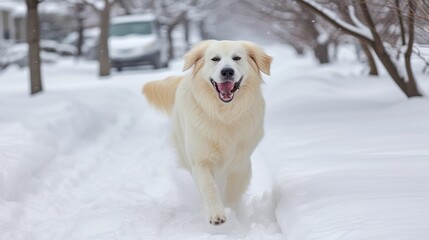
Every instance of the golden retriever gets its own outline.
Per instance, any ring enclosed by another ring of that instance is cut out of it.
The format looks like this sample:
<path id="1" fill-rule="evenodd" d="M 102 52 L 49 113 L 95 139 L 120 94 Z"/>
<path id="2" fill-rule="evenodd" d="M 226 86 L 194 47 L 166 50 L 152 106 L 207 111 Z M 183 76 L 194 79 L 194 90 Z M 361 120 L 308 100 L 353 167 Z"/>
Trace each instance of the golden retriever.
<path id="1" fill-rule="evenodd" d="M 251 174 L 251 155 L 263 135 L 263 127 L 265 103 L 262 95 L 260 86 L 263 82 L 261 72 L 269 75 L 272 58 L 266 54 L 260 46 L 248 41 L 225 41 L 207 40 L 196 44 L 185 56 L 184 71 L 193 68 L 187 75 L 171 77 L 161 80 L 147 83 L 143 88 L 143 92 L 150 104 L 167 113 L 173 121 L 173 137 L 182 164 L 190 171 L 203 199 L 211 224 L 218 225 L 226 221 L 224 205 L 234 208 L 249 185 Z"/>

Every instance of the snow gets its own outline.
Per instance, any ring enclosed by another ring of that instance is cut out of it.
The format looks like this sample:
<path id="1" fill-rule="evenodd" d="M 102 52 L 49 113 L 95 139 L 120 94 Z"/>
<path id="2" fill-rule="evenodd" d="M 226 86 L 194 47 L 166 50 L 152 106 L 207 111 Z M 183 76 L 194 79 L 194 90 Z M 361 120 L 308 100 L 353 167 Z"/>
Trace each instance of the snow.
<path id="1" fill-rule="evenodd" d="M 324 27 L 320 25 L 321 24 L 315 22 L 315 20 L 312 21 L 314 21 L 313 23 L 319 34 L 316 39 L 318 44 L 327 44 L 329 42 L 330 38 L 330 33 L 327 32 Z"/>
<path id="2" fill-rule="evenodd" d="M 363 23 L 360 20 L 356 15 L 355 8 L 353 5 L 349 5 L 348 7 L 349 11 L 349 15 L 351 19 L 356 26 L 363 31 L 365 36 L 372 36 L 372 34 L 369 28 Z"/>
<path id="3" fill-rule="evenodd" d="M 45 93 L 34 97 L 28 97 L 27 72 L 11 66 L 0 74 L 0 239 L 275 239 L 298 240 L 351 239 L 425 239 L 429 234 L 426 224 L 429 220 L 429 161 L 429 121 L 429 102 L 427 98 L 405 99 L 399 89 L 387 75 L 378 78 L 361 76 L 363 65 L 357 64 L 351 55 L 352 49 L 339 49 L 339 62 L 321 67 L 310 57 L 297 58 L 289 48 L 279 45 L 265 47 L 274 58 L 271 77 L 265 79 L 264 94 L 267 102 L 266 134 L 253 156 L 253 176 L 251 185 L 238 210 L 227 210 L 228 223 L 221 226 L 210 226 L 202 209 L 201 199 L 189 174 L 176 165 L 176 156 L 169 140 L 169 119 L 149 107 L 140 93 L 141 87 L 145 82 L 181 73 L 183 61 L 173 61 L 168 70 L 136 69 L 119 73 L 114 72 L 110 78 L 97 79 L 97 65 L 93 62 L 63 58 L 53 65 L 45 65 L 43 69 Z M 423 75 L 417 75 L 423 92 L 429 94 L 429 83 Z"/>
<path id="4" fill-rule="evenodd" d="M 428 235 L 429 209 L 426 204 L 429 199 L 429 129 L 427 121 L 429 109 L 429 102 L 428 98 L 402 99 L 400 92 L 386 77 L 376 78 L 357 76 L 353 74 L 354 69 L 344 63 L 322 68 L 312 68 L 305 63 L 295 61 L 282 63 L 275 61 L 272 80 L 267 82 L 266 96 L 274 96 L 274 99 L 268 98 L 267 111 L 267 133 L 260 148 L 275 174 L 275 189 L 278 205 L 275 213 L 286 239 L 297 239 L 301 240 L 314 239 L 321 240 L 328 239 L 425 239 Z M 427 93 L 428 87 L 427 77 L 420 76 L 422 87 Z M 274 59 L 281 57 L 281 50 L 277 50 Z M 278 94 L 280 88 L 282 93 Z"/>
<path id="5" fill-rule="evenodd" d="M 25 1 L 9 0 L 2 0 L 0 3 L 0 10 L 11 11 L 12 15 L 16 17 L 25 17 L 27 10 L 26 4 Z M 65 16 L 70 14 L 69 9 L 63 7 L 62 8 L 60 4 L 56 3 L 48 2 L 44 2 L 44 3 L 39 5 L 39 12 L 48 14 L 50 13 L 54 13 L 58 15 L 65 15 Z"/>
<path id="6" fill-rule="evenodd" d="M 255 174 L 254 183 L 239 211 L 227 211 L 229 225 L 214 228 L 208 224 L 198 193 L 189 174 L 176 166 L 176 156 L 169 139 L 169 120 L 148 106 L 140 92 L 143 82 L 181 73 L 183 62 L 173 62 L 170 71 L 143 69 L 116 74 L 109 79 L 96 79 L 97 65 L 91 62 L 74 62 L 71 58 L 43 68 L 46 91 L 43 95 L 27 97 L 27 72 L 11 67 L 5 70 L 0 77 L 0 157 L 0 239 L 201 239 L 213 237 L 217 239 L 258 239 L 260 235 L 270 239 L 281 239 L 281 233 L 274 216 L 274 206 L 271 190 L 270 174 L 263 162 L 254 162 L 259 169 Z"/>
<path id="7" fill-rule="evenodd" d="M 5 2 L 1 2 L 0 5 L 0 9 L 3 10 L 9 10 L 14 9 L 17 5 L 16 3 L 7 1 Z"/>
<path id="8" fill-rule="evenodd" d="M 95 0 L 83 0 L 81 1 L 88 5 L 92 8 L 97 11 L 101 11 L 105 8 L 105 4 L 112 4 L 112 0 L 103 1 Z"/>
<path id="9" fill-rule="evenodd" d="M 2 0 L 0 3 L 0 10 L 9 11 L 11 12 L 13 16 L 19 17 L 20 16 L 24 16 L 26 12 L 26 6 L 24 3 L 20 3 L 15 1 L 9 0 Z"/>
<path id="10" fill-rule="evenodd" d="M 114 24 L 138 22 L 154 21 L 156 18 L 156 16 L 152 14 L 137 14 L 133 15 L 129 15 L 112 18 L 111 23 Z"/>
<path id="11" fill-rule="evenodd" d="M 6 47 L 4 48 L 2 53 L 0 57 L 0 65 L 10 65 L 15 64 L 21 66 L 27 66 L 28 62 L 27 58 L 28 54 L 28 44 L 26 43 L 18 43 Z M 41 58 L 44 63 L 52 63 L 56 62 L 58 56 L 54 53 L 43 51 L 41 51 L 41 55 L 40 53 Z M 45 46 L 43 40 L 41 43 L 41 47 L 49 47 L 49 45 Z"/>

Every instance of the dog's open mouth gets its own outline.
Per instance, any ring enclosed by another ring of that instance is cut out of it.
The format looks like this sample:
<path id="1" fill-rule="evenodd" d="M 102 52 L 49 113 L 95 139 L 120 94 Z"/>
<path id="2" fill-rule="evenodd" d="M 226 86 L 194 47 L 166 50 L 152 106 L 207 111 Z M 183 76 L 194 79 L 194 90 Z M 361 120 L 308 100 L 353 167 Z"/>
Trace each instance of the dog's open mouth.
<path id="1" fill-rule="evenodd" d="M 233 81 L 227 81 L 220 83 L 215 82 L 213 79 L 210 79 L 211 83 L 218 93 L 219 98 L 222 102 L 227 103 L 231 102 L 233 100 L 234 96 L 234 94 L 240 87 L 243 77 L 241 77 L 239 81 L 234 83 Z"/>

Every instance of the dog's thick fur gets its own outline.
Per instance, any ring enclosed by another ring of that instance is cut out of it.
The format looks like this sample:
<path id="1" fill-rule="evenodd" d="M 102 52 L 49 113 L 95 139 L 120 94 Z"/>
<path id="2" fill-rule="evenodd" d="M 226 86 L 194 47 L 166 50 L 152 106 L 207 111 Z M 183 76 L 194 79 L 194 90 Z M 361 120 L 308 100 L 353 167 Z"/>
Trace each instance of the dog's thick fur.
<path id="1" fill-rule="evenodd" d="M 173 136 L 181 162 L 191 173 L 201 194 L 208 212 L 210 223 L 217 225 L 226 221 L 224 206 L 234 207 L 248 187 L 251 175 L 251 155 L 263 135 L 263 125 L 265 105 L 260 86 L 263 82 L 260 71 L 269 75 L 272 58 L 265 53 L 258 45 L 245 41 L 221 41 L 209 40 L 201 42 L 192 48 L 185 56 L 184 71 L 193 67 L 192 71 L 185 76 L 169 77 L 163 80 L 150 82 L 145 85 L 143 91 L 150 104 L 163 111 L 171 117 L 173 122 Z M 234 94 L 233 100 L 228 103 L 222 101 L 210 79 L 216 78 L 223 65 L 236 69 L 237 75 L 242 73 L 242 80 L 240 88 Z M 229 60 L 238 54 L 242 59 Z M 212 56 L 220 56 L 222 60 L 217 61 Z"/>

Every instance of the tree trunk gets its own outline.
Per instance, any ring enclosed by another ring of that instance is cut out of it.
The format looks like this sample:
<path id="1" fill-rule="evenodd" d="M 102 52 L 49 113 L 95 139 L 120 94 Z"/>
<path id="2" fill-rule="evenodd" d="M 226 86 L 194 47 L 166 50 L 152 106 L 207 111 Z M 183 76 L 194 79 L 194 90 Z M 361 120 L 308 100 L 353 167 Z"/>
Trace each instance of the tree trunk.
<path id="1" fill-rule="evenodd" d="M 391 56 L 389 56 L 383 46 L 380 46 L 381 42 L 377 43 L 374 43 L 372 47 L 373 49 L 380 61 L 383 65 L 388 73 L 392 78 L 396 84 L 402 91 L 407 97 L 420 96 L 421 96 L 414 81 L 410 82 L 407 83 L 407 82 L 404 75 L 403 77 L 399 72 L 397 67 L 393 61 L 392 62 Z"/>
<path id="2" fill-rule="evenodd" d="M 100 13 L 100 24 L 99 49 L 98 57 L 99 61 L 99 76 L 109 76 L 110 74 L 110 70 L 111 66 L 110 61 L 108 43 L 108 34 L 110 22 L 110 11 L 111 7 L 108 3 Z"/>
<path id="3" fill-rule="evenodd" d="M 363 42 L 365 41 L 359 40 L 362 50 L 364 53 L 366 57 L 369 68 L 369 75 L 376 76 L 378 76 L 378 71 L 377 67 L 376 62 L 370 49 L 367 44 L 367 43 Z"/>
<path id="4" fill-rule="evenodd" d="M 409 7 L 408 14 L 408 30 L 409 34 L 408 39 L 408 44 L 407 49 L 404 55 L 406 70 L 408 78 L 407 87 L 407 93 L 408 97 L 418 96 L 422 96 L 418 89 L 412 68 L 411 62 L 411 58 L 414 41 L 414 24 L 416 8 L 415 2 L 412 0 L 408 0 Z"/>
<path id="5" fill-rule="evenodd" d="M 318 39 L 320 37 L 320 33 L 318 29 L 314 24 L 318 24 L 313 21 L 315 19 L 315 15 L 313 14 L 309 14 L 309 17 L 303 19 L 305 25 L 309 40 L 313 43 L 311 44 L 313 49 L 314 55 L 316 57 L 320 64 L 325 64 L 330 62 L 329 51 L 329 42 L 331 41 L 325 41 L 327 42 L 320 43 Z"/>
<path id="6" fill-rule="evenodd" d="M 183 12 L 178 16 L 171 22 L 167 25 L 167 31 L 168 49 L 168 56 L 169 60 L 172 60 L 174 57 L 174 52 L 173 39 L 172 35 L 173 31 L 177 26 L 179 24 L 185 21 L 187 13 L 188 12 Z"/>
<path id="7" fill-rule="evenodd" d="M 82 3 L 78 3 L 76 6 L 77 24 L 77 31 L 78 35 L 77 44 L 77 57 L 81 57 L 82 55 L 82 47 L 84 43 L 84 33 L 83 18 L 82 13 L 84 6 Z"/>
<path id="8" fill-rule="evenodd" d="M 338 55 L 339 45 L 338 41 L 334 40 L 335 41 L 332 41 L 330 46 L 331 46 L 330 48 L 328 44 L 328 57 L 330 57 L 330 61 L 337 61 L 338 59 Z M 333 50 L 330 50 L 331 49 Z M 331 52 L 333 53 L 330 53 Z"/>
<path id="9" fill-rule="evenodd" d="M 184 38 L 187 49 L 187 51 L 190 46 L 190 22 L 187 16 L 187 15 L 186 13 L 184 20 L 183 19 L 184 31 Z"/>
<path id="10" fill-rule="evenodd" d="M 167 27 L 167 32 L 168 48 L 168 56 L 169 60 L 172 60 L 174 57 L 174 52 L 173 41 L 172 34 L 173 28 L 170 26 Z"/>
<path id="11" fill-rule="evenodd" d="M 325 64 L 330 62 L 329 53 L 329 42 L 325 43 L 316 43 L 316 45 L 314 48 L 314 52 L 315 56 L 318 60 L 320 64 Z"/>
<path id="12" fill-rule="evenodd" d="M 295 53 L 299 56 L 303 56 L 304 54 L 304 48 L 302 46 L 292 45 L 291 45 L 295 51 Z"/>
<path id="13" fill-rule="evenodd" d="M 31 95 L 44 91 L 43 90 L 41 75 L 41 70 L 40 47 L 40 39 L 39 18 L 37 9 L 39 2 L 38 0 L 26 0 L 27 6 L 27 41 L 29 49 L 28 58 L 28 62 L 30 70 L 30 91 Z"/>
<path id="14" fill-rule="evenodd" d="M 406 88 L 404 79 L 399 73 L 397 67 L 393 62 L 391 58 L 386 51 L 384 47 L 382 41 L 377 38 L 376 37 L 374 43 L 373 41 L 372 47 L 375 53 L 389 74 L 401 90 L 405 93 L 406 93 Z"/>
<path id="15" fill-rule="evenodd" d="M 401 9 L 400 5 L 399 0 L 395 0 L 395 4 L 396 12 L 398 19 L 400 29 L 401 41 L 402 45 L 406 45 L 405 32 L 403 21 L 403 18 L 401 13 Z"/>
<path id="16" fill-rule="evenodd" d="M 323 11 L 314 6 L 309 2 L 303 1 L 305 0 L 300 0 L 299 3 L 308 8 L 317 14 L 322 17 L 330 23 L 338 28 L 341 28 L 344 32 L 357 38 L 362 41 L 364 41 L 372 48 L 379 59 L 393 80 L 396 84 L 402 91 L 407 97 L 418 96 L 422 95 L 418 91 L 416 84 L 412 79 L 408 84 L 404 76 L 401 75 L 397 67 L 389 55 L 384 46 L 375 24 L 372 18 L 369 10 L 365 0 L 356 1 L 360 8 L 361 12 L 364 19 L 367 25 L 371 32 L 373 39 L 371 39 L 363 35 L 358 32 L 349 30 L 350 29 L 345 28 L 329 15 L 328 15 Z"/>
<path id="17" fill-rule="evenodd" d="M 198 26 L 200 34 L 201 39 L 204 40 L 208 39 L 208 35 L 206 30 L 205 21 L 206 20 L 201 19 L 203 20 L 198 21 Z"/>
<path id="18" fill-rule="evenodd" d="M 420 96 L 422 95 L 417 91 L 417 86 L 413 89 L 409 91 L 408 89 L 409 87 L 413 88 L 413 86 L 408 86 L 407 79 L 399 73 L 398 66 L 396 66 L 391 57 L 387 52 L 381 39 L 378 33 L 375 25 L 369 11 L 365 0 L 362 0 L 359 4 L 363 13 L 364 17 L 368 24 L 374 39 L 371 43 L 371 46 L 387 71 L 394 81 L 402 91 L 407 97 Z"/>

